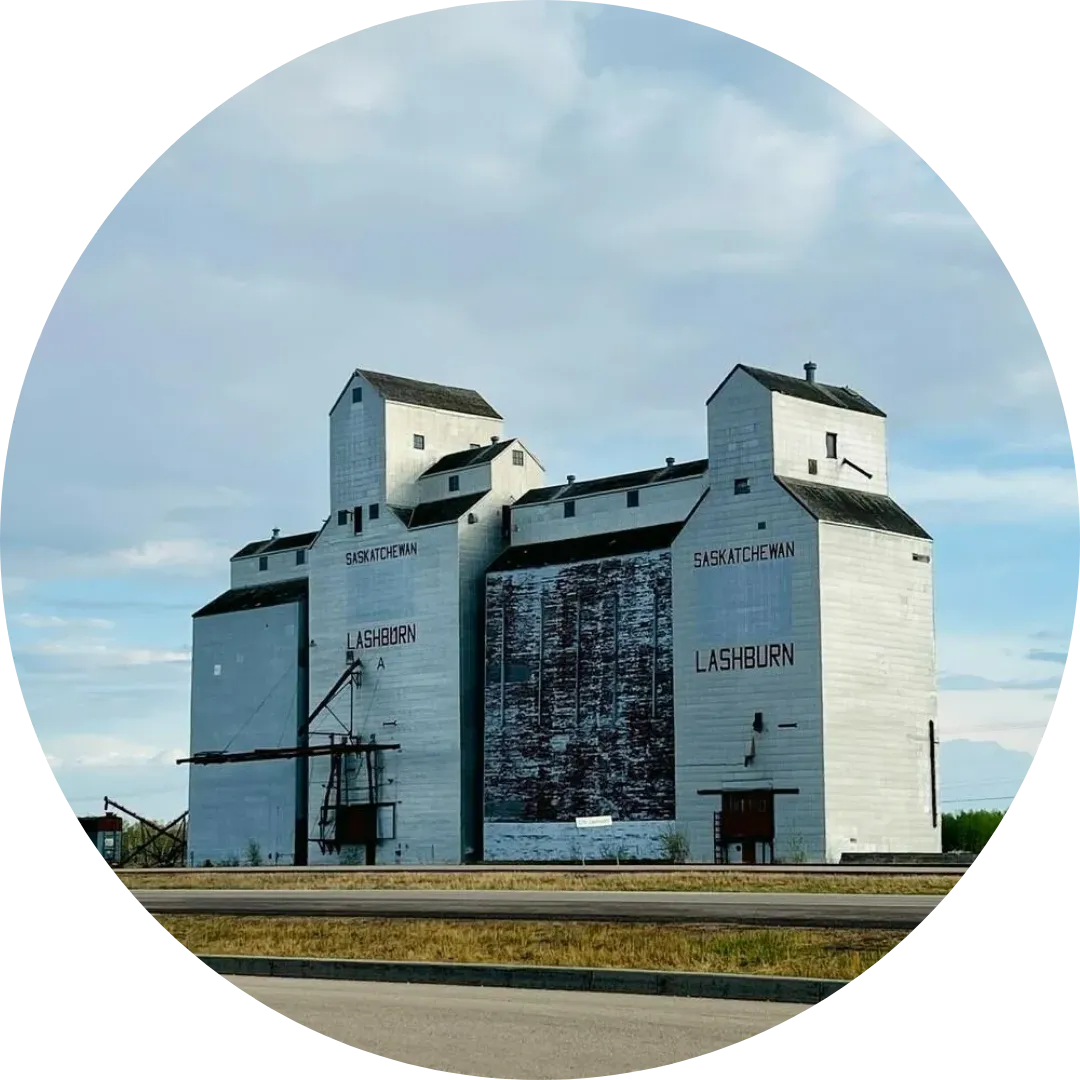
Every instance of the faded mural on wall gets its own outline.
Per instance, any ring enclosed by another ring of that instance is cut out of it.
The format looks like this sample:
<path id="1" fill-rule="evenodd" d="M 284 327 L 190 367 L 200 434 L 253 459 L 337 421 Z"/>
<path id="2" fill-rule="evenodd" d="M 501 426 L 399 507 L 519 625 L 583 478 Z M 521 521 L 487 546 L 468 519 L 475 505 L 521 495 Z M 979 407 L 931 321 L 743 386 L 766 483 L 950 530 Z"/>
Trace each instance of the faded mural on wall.
<path id="1" fill-rule="evenodd" d="M 568 822 L 580 816 L 610 815 L 617 821 L 671 820 L 675 813 L 671 577 L 670 553 L 665 549 L 613 559 L 490 574 L 486 588 L 485 723 L 485 820 L 491 822 Z"/>

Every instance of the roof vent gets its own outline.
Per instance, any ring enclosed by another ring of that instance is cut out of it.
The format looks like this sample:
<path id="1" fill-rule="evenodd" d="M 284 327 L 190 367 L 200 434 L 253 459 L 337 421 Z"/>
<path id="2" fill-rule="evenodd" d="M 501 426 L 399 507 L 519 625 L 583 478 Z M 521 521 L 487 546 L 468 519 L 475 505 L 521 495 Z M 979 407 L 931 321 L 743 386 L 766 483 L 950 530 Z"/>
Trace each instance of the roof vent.
<path id="1" fill-rule="evenodd" d="M 500 436 L 496 435 L 491 435 L 490 440 L 491 444 L 493 445 L 497 444 L 500 440 Z"/>
<path id="2" fill-rule="evenodd" d="M 665 459 L 667 468 L 673 467 L 675 463 L 675 458 L 672 457 L 668 457 Z"/>
<path id="3" fill-rule="evenodd" d="M 272 539 L 277 540 L 280 534 L 280 529 L 276 528 L 272 528 Z"/>
<path id="4" fill-rule="evenodd" d="M 567 484 L 574 484 L 577 478 L 573 475 L 567 475 Z"/>
<path id="5" fill-rule="evenodd" d="M 807 382 L 814 384 L 815 380 L 816 364 L 810 360 L 804 365 L 805 377 Z"/>

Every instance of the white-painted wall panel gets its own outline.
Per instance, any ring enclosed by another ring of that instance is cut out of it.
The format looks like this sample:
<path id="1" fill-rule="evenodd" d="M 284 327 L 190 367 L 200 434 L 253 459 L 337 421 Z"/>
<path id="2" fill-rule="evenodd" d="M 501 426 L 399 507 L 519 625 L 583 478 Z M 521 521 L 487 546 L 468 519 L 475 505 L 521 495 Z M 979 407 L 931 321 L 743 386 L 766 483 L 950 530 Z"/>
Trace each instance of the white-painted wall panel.
<path id="1" fill-rule="evenodd" d="M 699 793 L 760 788 L 798 790 L 798 794 L 775 797 L 776 859 L 822 859 L 825 845 L 822 774 L 820 647 L 817 596 L 817 524 L 772 478 L 770 393 L 744 372 L 736 372 L 709 404 L 710 490 L 672 546 L 675 650 L 676 781 L 678 823 L 688 835 L 693 861 L 714 861 L 714 814 L 721 809 L 720 795 Z M 753 648 L 755 666 L 762 645 L 766 668 L 733 669 L 733 649 Z M 735 495 L 735 479 L 748 479 L 749 493 Z M 734 601 L 749 598 L 757 609 L 743 612 Z M 764 731 L 755 734 L 752 722 L 762 712 Z"/>
<path id="2" fill-rule="evenodd" d="M 694 477 L 690 479 L 658 483 L 638 488 L 639 506 L 627 507 L 626 490 L 574 498 L 574 517 L 566 517 L 564 501 L 524 505 L 514 509 L 512 539 L 514 545 L 557 541 L 583 536 L 641 528 L 683 520 L 697 502 L 705 488 L 705 477 Z"/>
<path id="3" fill-rule="evenodd" d="M 267 561 L 266 570 L 261 569 L 260 556 L 256 555 L 248 557 L 232 559 L 230 563 L 230 588 L 240 588 L 274 583 L 287 580 L 302 579 L 308 575 L 308 554 L 306 548 L 274 552 L 262 557 Z M 303 562 L 297 562 L 297 550 L 302 552 Z"/>
<path id="4" fill-rule="evenodd" d="M 936 718 L 936 695 L 932 563 L 914 560 L 913 555 L 931 557 L 930 541 L 871 530 L 822 523 L 820 544 L 827 855 L 834 862 L 845 851 L 940 852 L 940 826 L 934 828 L 932 813 L 929 724 Z"/>
<path id="5" fill-rule="evenodd" d="M 419 475 L 446 454 L 468 449 L 473 445 L 489 445 L 493 437 L 502 437 L 503 421 L 491 418 L 437 411 L 390 401 L 385 406 L 386 501 L 393 505 L 412 506 L 421 501 L 418 480 Z M 413 436 L 421 436 L 424 443 L 423 449 L 416 449 Z"/>
<path id="6" fill-rule="evenodd" d="M 461 859 L 460 658 L 460 586 L 457 523 L 410 532 L 392 513 L 372 524 L 362 538 L 337 535 L 328 529 L 313 546 L 310 585 L 310 708 L 314 708 L 345 669 L 348 649 L 356 647 L 357 635 L 387 627 L 408 626 L 412 634 L 404 642 L 358 650 L 364 664 L 363 685 L 353 692 L 350 710 L 348 689 L 334 708 L 341 723 L 363 736 L 401 745 L 401 751 L 384 754 L 384 795 L 397 804 L 397 838 L 380 845 L 379 862 L 403 861 L 457 862 Z M 313 758 L 309 805 L 313 837 L 328 771 L 328 761 Z M 355 553 L 373 550 L 396 552 L 396 556 L 358 562 Z M 343 730 L 332 716 L 322 717 L 316 726 L 322 732 Z M 309 853 L 312 862 L 333 862 L 313 845 Z"/>
<path id="7" fill-rule="evenodd" d="M 776 475 L 882 494 L 888 493 L 886 430 L 886 418 L 851 410 L 837 408 L 781 394 L 773 393 L 774 469 Z M 828 433 L 836 434 L 836 458 L 827 457 L 827 438 Z M 816 463 L 816 474 L 810 474 L 809 464 L 811 459 Z M 868 478 L 859 469 L 872 474 Z"/>

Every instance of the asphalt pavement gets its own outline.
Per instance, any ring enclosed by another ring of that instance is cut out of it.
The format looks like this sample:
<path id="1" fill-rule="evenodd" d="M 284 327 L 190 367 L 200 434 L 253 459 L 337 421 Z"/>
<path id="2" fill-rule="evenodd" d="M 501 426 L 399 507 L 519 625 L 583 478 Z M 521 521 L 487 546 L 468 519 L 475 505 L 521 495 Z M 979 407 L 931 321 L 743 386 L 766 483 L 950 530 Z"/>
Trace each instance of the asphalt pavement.
<path id="1" fill-rule="evenodd" d="M 671 1064 L 710 1053 L 761 1032 L 801 1012 L 806 1006 L 773 1003 L 682 998 L 636 998 L 628 995 L 541 990 L 367 983 L 279 978 L 229 977 L 236 986 L 285 1016 L 338 1041 L 404 1063 L 461 1074 L 517 1080 L 559 1080 L 612 1075 Z"/>
<path id="2" fill-rule="evenodd" d="M 132 891 L 134 896 L 153 914 L 187 914 L 427 918 L 524 919 L 668 923 L 701 923 L 757 926 L 874 928 L 912 930 L 935 908 L 941 896 L 810 893 L 733 893 L 488 890 L 232 890 L 161 889 Z"/>

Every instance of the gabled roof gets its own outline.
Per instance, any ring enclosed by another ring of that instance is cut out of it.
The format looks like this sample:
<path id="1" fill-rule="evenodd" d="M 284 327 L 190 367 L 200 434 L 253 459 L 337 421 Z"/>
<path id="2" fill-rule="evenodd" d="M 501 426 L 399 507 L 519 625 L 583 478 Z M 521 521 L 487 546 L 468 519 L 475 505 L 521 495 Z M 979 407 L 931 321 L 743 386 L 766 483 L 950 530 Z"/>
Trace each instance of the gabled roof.
<path id="1" fill-rule="evenodd" d="M 576 537 L 564 540 L 533 543 L 509 547 L 489 567 L 488 574 L 583 561 L 618 557 L 668 548 L 684 526 L 684 521 L 655 526 Z"/>
<path id="2" fill-rule="evenodd" d="M 275 552 L 310 547 L 317 536 L 318 532 L 310 532 L 271 539 L 257 541 L 247 544 L 232 556 L 230 560 L 258 555 L 263 555 Z"/>
<path id="3" fill-rule="evenodd" d="M 474 390 L 447 386 L 357 368 L 346 384 L 331 410 L 340 402 L 353 377 L 360 375 L 383 396 L 386 400 L 449 412 L 486 417 L 499 420 L 503 419 L 485 399 Z"/>
<path id="4" fill-rule="evenodd" d="M 859 412 L 884 418 L 886 414 L 855 391 L 847 387 L 833 386 L 805 379 L 738 364 L 708 399 L 710 403 L 737 371 L 744 371 L 770 391 L 838 408 Z"/>
<path id="5" fill-rule="evenodd" d="M 228 590 L 194 613 L 193 618 L 268 607 L 306 600 L 308 593 L 308 583 L 305 576 L 282 581 Z"/>
<path id="6" fill-rule="evenodd" d="M 800 481 L 777 477 L 777 481 L 813 516 L 820 521 L 859 526 L 871 529 L 930 540 L 930 535 L 890 497 L 823 484 Z"/>
<path id="7" fill-rule="evenodd" d="M 525 493 L 514 503 L 514 507 L 537 504 L 554 500 L 571 499 L 621 490 L 644 487 L 653 484 L 690 478 L 705 475 L 708 470 L 708 459 L 703 459 L 654 469 L 616 475 L 562 485 L 533 489 Z"/>
<path id="8" fill-rule="evenodd" d="M 420 504 L 414 508 L 390 507 L 409 530 L 445 524 L 457 521 L 488 493 L 478 492 Z"/>
<path id="9" fill-rule="evenodd" d="M 420 476 L 430 476 L 467 468 L 489 462 L 497 457 L 510 447 L 515 440 L 509 439 L 476 448 L 472 448 L 448 454 L 439 459 Z"/>

